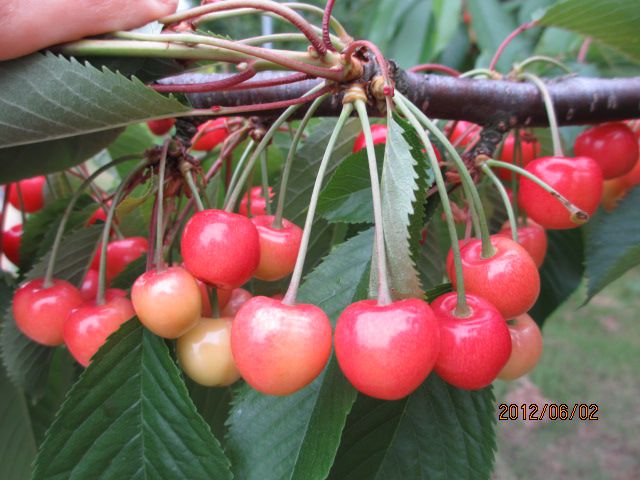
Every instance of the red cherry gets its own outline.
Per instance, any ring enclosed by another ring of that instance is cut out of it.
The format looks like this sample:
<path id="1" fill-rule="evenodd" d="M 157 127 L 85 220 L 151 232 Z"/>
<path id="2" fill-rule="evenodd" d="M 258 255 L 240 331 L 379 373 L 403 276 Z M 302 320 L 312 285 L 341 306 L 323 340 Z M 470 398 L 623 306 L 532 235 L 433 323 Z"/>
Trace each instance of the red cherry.
<path id="1" fill-rule="evenodd" d="M 532 370 L 538 362 L 541 356 L 543 347 L 543 343 L 541 331 L 535 321 L 527 314 L 523 314 L 507 322 L 508 329 L 510 334 L 512 346 L 512 351 L 508 361 L 497 377 L 503 380 L 512 380 L 520 377 Z"/>
<path id="2" fill-rule="evenodd" d="M 23 230 L 21 224 L 17 224 L 3 232 L 2 243 L 2 251 L 11 262 L 15 265 L 19 265 L 19 256 L 21 241 Z"/>
<path id="3" fill-rule="evenodd" d="M 257 269 L 254 274 L 256 278 L 268 281 L 278 280 L 290 274 L 294 269 L 302 237 L 302 229 L 286 219 L 282 219 L 282 228 L 276 228 L 272 227 L 274 216 L 270 215 L 259 215 L 251 219 L 258 231 L 260 244 L 260 261 Z"/>
<path id="4" fill-rule="evenodd" d="M 165 119 L 161 119 L 148 121 L 147 125 L 150 131 L 154 134 L 158 136 L 162 136 L 169 132 L 175 123 L 175 118 L 167 118 Z"/>
<path id="5" fill-rule="evenodd" d="M 68 350 L 79 363 L 85 367 L 89 365 L 91 359 L 111 334 L 115 332 L 121 325 L 133 317 L 135 313 L 131 303 L 126 297 L 124 290 L 111 289 L 106 291 L 106 300 L 104 304 L 98 305 L 93 301 L 85 303 L 71 312 L 64 324 L 63 337 Z"/>
<path id="6" fill-rule="evenodd" d="M 602 195 L 603 185 L 602 172 L 596 161 L 588 157 L 542 157 L 531 162 L 525 169 L 551 186 L 575 205 L 591 215 L 596 211 Z M 549 193 L 529 179 L 522 177 L 518 197 L 519 204 L 523 207 L 532 219 L 546 229 L 566 229 L 579 226 L 571 219 L 571 215 L 561 203 Z"/>
<path id="7" fill-rule="evenodd" d="M 616 208 L 618 204 L 627 192 L 627 186 L 624 180 L 626 176 L 623 176 L 609 180 L 605 180 L 603 186 L 603 190 L 601 202 L 603 207 L 606 211 L 610 211 Z"/>
<path id="8" fill-rule="evenodd" d="M 517 230 L 518 234 L 518 242 L 530 255 L 538 268 L 542 265 L 547 252 L 548 242 L 545 229 L 532 220 L 528 218 L 526 225 L 518 224 Z M 511 239 L 511 228 L 509 222 L 506 222 L 499 233 Z"/>
<path id="9" fill-rule="evenodd" d="M 492 304 L 480 297 L 470 294 L 466 296 L 471 312 L 467 317 L 457 317 L 454 313 L 457 303 L 457 295 L 452 292 L 439 297 L 431 304 L 440 326 L 441 349 L 435 364 L 435 371 L 446 382 L 459 388 L 474 390 L 482 388 L 493 382 L 508 360 L 512 349 L 510 336 L 505 319 Z"/>
<path id="10" fill-rule="evenodd" d="M 520 145 L 521 153 L 518 157 L 519 165 L 523 167 L 530 163 L 533 160 L 538 157 L 540 150 L 540 145 L 538 141 L 521 131 L 520 134 Z M 514 154 L 515 140 L 515 136 L 513 132 L 508 135 L 503 144 L 500 160 L 511 164 L 515 164 L 516 155 Z M 500 168 L 496 172 L 499 177 L 506 181 L 511 181 L 512 177 L 512 172 L 506 169 Z"/>
<path id="11" fill-rule="evenodd" d="M 88 301 L 95 300 L 97 295 L 99 278 L 99 271 L 92 268 L 87 271 L 80 288 L 80 292 L 84 301 Z"/>
<path id="12" fill-rule="evenodd" d="M 174 266 L 161 270 L 151 270 L 139 276 L 133 284 L 131 292 L 131 301 L 137 316 L 142 324 L 155 334 L 164 338 L 176 338 L 184 334 L 198 322 L 201 316 L 202 310 L 201 292 L 195 278 L 184 268 L 178 266 Z"/>
<path id="13" fill-rule="evenodd" d="M 236 315 L 233 321 L 231 335 L 231 344 L 233 356 L 240 373 L 247 383 L 260 392 L 271 395 L 288 395 L 301 389 L 313 381 L 321 372 L 328 360 L 331 352 L 331 327 L 328 317 L 320 308 L 309 304 L 286 305 L 280 301 L 258 295 L 247 301 Z"/>
<path id="14" fill-rule="evenodd" d="M 20 209 L 20 202 L 17 185 L 19 185 L 24 205 L 24 211 L 28 213 L 32 213 L 41 209 L 44 204 L 44 186 L 46 182 L 46 178 L 43 176 L 38 176 L 22 180 L 17 183 L 12 184 L 9 196 L 9 201 L 15 208 Z"/>
<path id="15" fill-rule="evenodd" d="M 622 177 L 623 180 L 628 189 L 636 185 L 640 184 L 640 158 L 639 158 L 632 170 Z M 640 145 L 640 139 L 639 142 Z"/>
<path id="16" fill-rule="evenodd" d="M 483 258 L 480 239 L 473 239 L 461 248 L 461 255 L 465 288 L 468 293 L 482 297 L 496 307 L 505 318 L 512 318 L 528 311 L 534 304 L 540 292 L 540 279 L 536 264 L 524 248 L 509 238 L 501 235 L 494 235 L 489 238 L 496 252 L 491 258 Z M 454 286 L 457 285 L 452 253 L 447 260 L 447 272 Z"/>
<path id="17" fill-rule="evenodd" d="M 244 304 L 254 296 L 248 291 L 241 288 L 237 288 L 232 291 L 229 299 L 226 305 L 222 309 L 220 314 L 224 317 L 228 317 L 233 318 Z"/>
<path id="18" fill-rule="evenodd" d="M 601 168 L 604 179 L 609 179 L 621 176 L 631 171 L 636 164 L 639 156 L 638 142 L 634 133 L 626 124 L 619 122 L 609 123 L 590 128 L 581 133 L 576 139 L 573 152 L 577 156 L 583 156 L 593 158 Z"/>
<path id="19" fill-rule="evenodd" d="M 387 137 L 387 126 L 383 124 L 372 124 L 371 127 L 371 132 L 373 140 L 374 145 L 379 144 L 385 144 Z M 365 148 L 366 144 L 365 139 L 364 132 L 361 132 L 356 139 L 353 146 L 353 154 Z"/>
<path id="20" fill-rule="evenodd" d="M 88 225 L 92 225 L 99 221 L 106 222 L 107 214 L 103 206 L 99 206 L 92 215 L 89 219 L 86 224 Z M 106 207 L 110 207 L 112 202 L 106 202 Z M 114 223 L 116 220 L 115 215 L 114 217 Z"/>
<path id="21" fill-rule="evenodd" d="M 107 265 L 106 270 L 107 281 L 110 281 L 122 272 L 128 265 L 148 251 L 148 242 L 146 238 L 142 237 L 131 237 L 109 242 L 107 248 Z M 94 269 L 99 269 L 99 265 L 101 249 L 100 248 L 94 257 L 91 266 Z"/>
<path id="22" fill-rule="evenodd" d="M 228 137 L 229 132 L 226 126 L 226 117 L 221 117 L 213 120 L 210 120 L 198 126 L 197 131 L 193 138 L 196 139 L 192 146 L 192 149 L 198 151 L 208 151 L 214 148 Z"/>
<path id="23" fill-rule="evenodd" d="M 263 194 L 263 188 L 259 186 L 255 187 L 252 187 L 250 191 L 251 199 L 250 206 L 251 212 L 251 216 L 264 215 L 266 214 L 266 200 Z M 248 205 L 249 207 L 248 194 L 245 193 L 241 200 L 239 207 L 239 213 L 247 217 L 249 212 Z M 271 187 L 269 187 L 269 199 L 273 198 L 273 191 Z"/>
<path id="24" fill-rule="evenodd" d="M 353 303 L 344 310 L 337 321 L 335 335 L 335 351 L 341 370 L 356 389 L 365 394 L 379 399 L 394 400 L 407 396 L 423 382 L 432 370 L 439 351 L 440 337 L 438 325 L 434 313 L 427 303 L 419 299 L 412 298 L 394 302 L 389 305 L 379 305 L 376 300 L 366 300 Z"/>
<path id="25" fill-rule="evenodd" d="M 184 262 L 188 270 L 198 278 L 219 288 L 231 289 L 240 286 L 250 279 L 258 266 L 260 258 L 260 247 L 258 233 L 253 223 L 245 216 L 220 210 L 205 210 L 195 214 L 187 223 L 182 234 L 181 245 L 181 250 Z"/>
<path id="26" fill-rule="evenodd" d="M 13 299 L 13 314 L 17 326 L 25 335 L 36 342 L 46 345 L 55 346 L 63 343 L 63 325 L 70 312 L 84 302 L 78 289 L 67 281 L 57 279 L 53 279 L 50 287 L 44 287 L 44 278 L 28 281 L 15 292 Z"/>
<path id="27" fill-rule="evenodd" d="M 463 121 L 457 121 L 452 132 L 451 129 L 451 124 L 445 131 L 449 136 L 450 143 L 457 143 L 457 146 L 462 147 L 467 146 L 472 141 L 481 127 L 471 122 Z"/>
<path id="28" fill-rule="evenodd" d="M 201 317 L 211 317 L 212 313 L 211 299 L 207 288 L 207 284 L 194 277 L 198 285 L 200 291 L 201 297 L 202 310 Z M 232 290 L 222 289 L 216 289 L 218 305 L 218 309 L 223 309 L 228 304 L 230 299 L 232 296 Z"/>

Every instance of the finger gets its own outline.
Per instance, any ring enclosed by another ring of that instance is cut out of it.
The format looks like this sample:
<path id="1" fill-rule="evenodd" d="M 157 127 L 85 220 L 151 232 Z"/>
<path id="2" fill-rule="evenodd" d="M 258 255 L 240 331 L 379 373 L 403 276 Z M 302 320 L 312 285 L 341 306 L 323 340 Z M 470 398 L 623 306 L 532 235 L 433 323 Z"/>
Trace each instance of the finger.
<path id="1" fill-rule="evenodd" d="M 111 31 L 136 28 L 156 19 L 176 11 L 178 0 L 84 0 L 80 2 L 70 2 L 66 0 L 0 0 L 0 60 L 18 57 L 49 46 Z"/>

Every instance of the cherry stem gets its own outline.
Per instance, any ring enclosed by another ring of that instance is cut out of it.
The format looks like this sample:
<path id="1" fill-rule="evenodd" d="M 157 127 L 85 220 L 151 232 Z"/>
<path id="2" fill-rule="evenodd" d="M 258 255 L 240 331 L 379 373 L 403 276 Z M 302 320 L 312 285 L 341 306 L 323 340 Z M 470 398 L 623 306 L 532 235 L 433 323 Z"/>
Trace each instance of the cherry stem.
<path id="1" fill-rule="evenodd" d="M 466 299 L 462 263 L 459 242 L 450 201 L 448 197 L 445 182 L 432 144 L 417 118 L 412 112 L 407 101 L 406 102 L 397 91 L 394 97 L 394 101 L 399 110 L 409 121 L 417 133 L 425 147 L 435 178 L 438 192 L 443 208 L 450 238 L 456 276 L 457 303 L 455 313 L 456 317 L 464 317 L 470 315 L 470 310 Z"/>
<path id="2" fill-rule="evenodd" d="M 227 204 L 231 193 L 238 182 L 238 178 L 243 170 L 243 166 L 253 149 L 255 145 L 255 141 L 251 138 L 247 143 L 247 144 L 239 160 L 233 173 L 230 181 L 227 190 L 224 203 Z"/>
<path id="3" fill-rule="evenodd" d="M 516 218 L 514 212 L 509 196 L 504 186 L 497 176 L 493 172 L 487 164 L 483 164 L 479 167 L 491 181 L 499 193 L 504 204 L 511 228 L 512 238 L 517 244 L 518 241 L 518 234 Z"/>
<path id="4" fill-rule="evenodd" d="M 260 160 L 261 176 L 262 188 L 262 192 L 265 199 L 265 209 L 267 215 L 271 215 L 272 208 L 271 207 L 271 201 L 269 193 L 268 165 L 267 150 L 263 150 Z"/>
<path id="5" fill-rule="evenodd" d="M 275 214 L 272 226 L 274 228 L 282 228 L 282 220 L 284 208 L 287 189 L 290 176 L 291 170 L 299 142 L 303 135 L 306 126 L 320 105 L 326 97 L 326 94 L 314 100 L 306 112 L 292 138 L 290 146 L 283 169 Z"/>
<path id="6" fill-rule="evenodd" d="M 156 240 L 155 263 L 156 269 L 160 271 L 164 268 L 163 255 L 164 223 L 164 185 L 167 154 L 170 142 L 170 139 L 165 140 L 159 162 L 158 183 L 156 222 Z"/>
<path id="7" fill-rule="evenodd" d="M 577 62 L 580 63 L 584 63 L 586 60 L 587 54 L 590 46 L 592 42 L 592 37 L 586 37 L 583 42 L 579 50 L 577 58 Z"/>
<path id="8" fill-rule="evenodd" d="M 427 63 L 414 66 L 408 69 L 408 71 L 413 72 L 433 71 L 436 72 L 444 73 L 451 76 L 459 77 L 462 73 L 455 69 L 445 65 L 433 63 Z"/>
<path id="9" fill-rule="evenodd" d="M 327 167 L 331 158 L 336 143 L 340 133 L 353 110 L 353 105 L 349 103 L 344 105 L 333 131 L 329 139 L 322 159 L 320 163 L 311 196 L 301 240 L 300 247 L 291 279 L 287 292 L 283 298 L 282 303 L 288 305 L 295 305 L 298 289 L 300 285 L 303 269 L 307 251 L 318 199 Z"/>
<path id="10" fill-rule="evenodd" d="M 245 169 L 233 189 L 225 206 L 225 211 L 230 212 L 234 209 L 250 171 L 252 170 L 261 152 L 266 149 L 271 140 L 282 124 L 303 105 L 299 103 L 290 106 L 275 120 L 260 141 L 257 147 L 253 152 L 249 160 Z M 305 95 L 307 98 L 324 91 L 327 87 L 320 83 L 310 90 Z"/>
<path id="11" fill-rule="evenodd" d="M 190 190 L 192 198 L 195 202 L 196 208 L 198 212 L 205 210 L 205 208 L 196 186 L 192 175 L 191 166 L 188 162 L 182 161 L 180 164 L 180 171 Z"/>
<path id="12" fill-rule="evenodd" d="M 404 104 L 413 114 L 446 149 L 458 170 L 465 195 L 472 200 L 473 206 L 479 221 L 482 245 L 482 258 L 491 258 L 495 253 L 495 249 L 491 243 L 488 225 L 485 210 L 474 182 L 464 162 L 445 134 L 437 128 L 433 122 L 404 96 L 398 92 L 397 96 L 402 100 Z"/>
<path id="13" fill-rule="evenodd" d="M 251 60 L 248 66 L 245 70 L 239 72 L 224 79 L 201 83 L 191 84 L 150 84 L 149 86 L 158 92 L 173 92 L 196 93 L 230 89 L 254 77 L 257 73 L 253 67 Z"/>
<path id="14" fill-rule="evenodd" d="M 317 6 L 304 3 L 294 2 L 286 2 L 281 5 L 286 6 L 295 10 L 305 11 L 318 14 L 324 18 L 325 10 Z M 329 16 L 330 25 L 342 41 L 351 41 L 352 39 L 345 29 L 343 25 L 332 15 Z"/>
<path id="15" fill-rule="evenodd" d="M 460 78 L 467 78 L 471 77 L 482 76 L 493 79 L 501 78 L 501 75 L 494 71 L 484 68 L 477 68 L 465 72 L 459 75 Z"/>
<path id="16" fill-rule="evenodd" d="M 575 205 L 551 186 L 536 176 L 524 169 L 515 165 L 493 159 L 487 159 L 485 160 L 481 160 L 480 164 L 485 163 L 490 167 L 504 168 L 521 175 L 532 181 L 549 193 L 561 203 L 569 212 L 574 223 L 581 224 L 589 220 L 589 214 Z"/>
<path id="17" fill-rule="evenodd" d="M 19 210 L 22 224 L 25 225 L 26 223 L 26 216 L 21 186 L 18 181 L 14 183 L 17 193 L 19 204 Z"/>
<path id="18" fill-rule="evenodd" d="M 543 81 L 538 77 L 529 73 L 522 73 L 520 77 L 531 82 L 538 88 L 543 99 L 548 118 L 550 131 L 551 131 L 554 155 L 560 157 L 564 156 L 560 134 L 555 111 L 553 101 L 547 88 Z"/>
<path id="19" fill-rule="evenodd" d="M 330 33 L 330 24 L 331 14 L 334 6 L 335 0 L 327 0 L 322 20 L 322 37 L 324 45 L 327 49 L 335 51 L 335 49 L 332 43 Z"/>
<path id="20" fill-rule="evenodd" d="M 385 92 L 385 96 L 387 99 L 392 97 L 394 88 L 391 80 L 388 66 L 388 62 L 378 47 L 372 42 L 365 40 L 359 40 L 351 42 L 344 50 L 343 53 L 345 61 L 349 62 L 350 58 L 357 49 L 362 47 L 366 48 L 373 53 L 379 66 L 384 82 L 385 87 L 389 93 Z"/>
<path id="21" fill-rule="evenodd" d="M 3 244 L 3 239 L 5 231 L 4 226 L 5 228 L 7 210 L 8 210 L 10 190 L 11 190 L 12 184 L 10 183 L 4 186 L 4 196 L 2 205 L 2 209 L 0 213 L 0 258 L 2 257 L 4 242 Z"/>
<path id="22" fill-rule="evenodd" d="M 571 69 L 563 63 L 551 57 L 546 56 L 542 55 L 537 55 L 531 57 L 516 65 L 515 68 L 516 71 L 521 71 L 525 69 L 530 65 L 536 63 L 547 63 L 555 66 L 569 74 L 573 73 Z"/>
<path id="23" fill-rule="evenodd" d="M 142 157 L 142 154 L 132 154 L 120 157 L 104 165 L 99 168 L 86 178 L 73 194 L 70 198 L 57 229 L 46 270 L 43 284 L 45 288 L 51 286 L 55 269 L 55 265 L 58 253 L 65 230 L 66 225 L 79 198 L 89 185 L 101 174 L 111 168 L 121 163 Z"/>
<path id="24" fill-rule="evenodd" d="M 505 49 L 510 43 L 511 41 L 523 32 L 537 25 L 537 20 L 535 20 L 530 22 L 522 24 L 509 34 L 498 47 L 491 61 L 489 66 L 489 70 L 494 71 L 496 70 L 496 66 L 498 62 L 500 57 Z"/>
<path id="25" fill-rule="evenodd" d="M 261 45 L 266 43 L 283 42 L 307 41 L 307 39 L 302 33 L 274 33 L 276 34 L 254 36 L 241 39 L 237 42 L 252 45 Z M 333 36 L 335 35 L 330 35 L 330 40 L 332 43 L 332 51 L 335 51 L 336 46 L 342 49 L 344 46 L 338 37 Z"/>
<path id="26" fill-rule="evenodd" d="M 376 245 L 376 253 L 378 289 L 378 304 L 384 306 L 392 303 L 392 299 L 389 287 L 386 260 L 386 249 L 384 239 L 380 186 L 375 151 L 372 134 L 365 103 L 360 99 L 355 99 L 354 105 L 360 120 L 365 139 L 365 143 L 368 161 L 372 192 L 372 198 L 374 218 L 374 226 Z"/>
<path id="27" fill-rule="evenodd" d="M 225 90 L 232 91 L 242 90 L 277 86 L 284 85 L 301 81 L 308 79 L 310 76 L 305 73 L 296 72 L 285 76 L 261 80 L 249 81 L 238 84 L 228 88 Z"/>
<path id="28" fill-rule="evenodd" d="M 523 166 L 523 158 L 522 145 L 519 128 L 515 128 L 513 132 L 514 138 L 514 151 L 513 149 L 514 164 L 521 167 Z M 520 215 L 519 206 L 517 200 L 518 196 L 519 184 L 517 177 L 515 175 L 511 175 L 511 186 L 513 201 L 511 201 L 514 212 L 514 216 L 518 219 Z M 526 211 L 525 213 L 523 209 L 523 215 L 526 215 Z"/>

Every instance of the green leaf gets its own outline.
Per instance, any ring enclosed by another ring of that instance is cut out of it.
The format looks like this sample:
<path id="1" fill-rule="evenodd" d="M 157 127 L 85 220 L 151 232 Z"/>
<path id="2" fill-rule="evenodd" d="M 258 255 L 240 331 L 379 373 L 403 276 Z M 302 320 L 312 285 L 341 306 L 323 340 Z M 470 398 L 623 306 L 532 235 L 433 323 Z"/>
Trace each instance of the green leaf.
<path id="1" fill-rule="evenodd" d="M 113 159 L 126 155 L 141 153 L 159 143 L 156 138 L 144 124 L 135 124 L 127 127 L 124 131 L 108 148 L 109 153 Z"/>
<path id="2" fill-rule="evenodd" d="M 0 63 L 0 147 L 7 147 L 53 140 L 107 130 L 140 122 L 160 116 L 184 112 L 189 109 L 173 98 L 160 95 L 136 79 L 130 80 L 123 76 L 105 69 L 101 71 L 88 64 L 83 65 L 73 59 L 69 60 L 49 53 L 45 55 L 37 53 L 32 55 Z"/>
<path id="3" fill-rule="evenodd" d="M 586 256 L 587 302 L 605 287 L 630 269 L 640 264 L 640 211 L 638 207 L 640 200 L 640 188 L 636 187 L 624 198 L 617 208 L 609 213 L 601 211 L 587 224 L 586 247 Z"/>
<path id="4" fill-rule="evenodd" d="M 359 396 L 348 418 L 343 437 L 330 477 L 337 480 L 364 479 L 377 480 L 489 478 L 492 471 L 496 446 L 495 431 L 495 400 L 491 387 L 476 391 L 462 390 L 449 386 L 433 373 L 413 394 L 399 401 L 383 401 L 364 396 Z"/>
<path id="5" fill-rule="evenodd" d="M 241 389 L 234 402 L 229 420 L 229 431 L 227 447 L 237 477 L 244 480 L 299 479 L 306 480 L 326 477 L 338 447 L 343 426 L 356 395 L 355 391 L 341 374 L 336 361 L 333 357 L 327 368 L 311 385 L 292 395 L 284 397 L 265 396 L 247 387 Z M 366 285 L 373 239 L 373 229 L 368 229 L 335 248 L 307 278 L 299 290 L 298 301 L 302 303 L 313 303 L 323 309 L 334 323 L 344 307 L 361 298 Z"/>
<path id="6" fill-rule="evenodd" d="M 446 252 L 441 251 L 437 229 L 444 227 L 441 222 L 430 222 L 426 234 L 424 244 L 420 245 L 419 252 L 416 261 L 416 267 L 420 276 L 421 282 L 425 290 L 429 289 L 441 283 L 445 275 L 445 258 Z"/>
<path id="7" fill-rule="evenodd" d="M 462 13 L 462 0 L 433 0 L 433 15 L 435 22 L 435 28 L 432 28 L 430 33 L 432 37 L 431 41 L 432 43 L 430 58 L 434 58 L 442 52 L 452 40 L 459 26 Z"/>
<path id="8" fill-rule="evenodd" d="M 640 22 L 640 11 L 637 0 L 563 0 L 550 7 L 539 21 L 541 25 L 559 27 L 590 37 L 596 41 L 601 42 L 622 53 L 635 62 L 640 62 L 640 38 L 637 33 L 637 27 Z"/>
<path id="9" fill-rule="evenodd" d="M 396 61 L 400 66 L 406 68 L 418 64 L 422 58 L 428 56 L 423 53 L 429 38 L 429 30 L 432 20 L 432 0 L 415 0 L 411 6 L 410 13 L 402 17 L 402 23 L 390 40 L 389 44 L 385 50 L 385 54 Z"/>
<path id="10" fill-rule="evenodd" d="M 145 254 L 135 260 L 127 265 L 124 270 L 113 279 L 110 286 L 118 289 L 129 290 L 137 278 L 143 274 L 146 270 L 147 255 Z"/>
<path id="11" fill-rule="evenodd" d="M 164 341 L 143 328 L 137 320 L 133 318 L 111 336 L 73 387 L 45 438 L 35 463 L 34 480 L 102 478 L 101 479 L 153 479 L 200 478 L 231 479 L 229 464 L 219 444 L 197 412 Z"/>
<path id="12" fill-rule="evenodd" d="M 207 423 L 215 437 L 223 442 L 224 447 L 224 437 L 226 434 L 225 422 L 229 414 L 230 406 L 232 395 L 231 388 L 218 388 L 206 387 L 199 385 L 192 381 L 187 381 L 187 385 L 191 398 L 195 405 L 199 413 Z"/>

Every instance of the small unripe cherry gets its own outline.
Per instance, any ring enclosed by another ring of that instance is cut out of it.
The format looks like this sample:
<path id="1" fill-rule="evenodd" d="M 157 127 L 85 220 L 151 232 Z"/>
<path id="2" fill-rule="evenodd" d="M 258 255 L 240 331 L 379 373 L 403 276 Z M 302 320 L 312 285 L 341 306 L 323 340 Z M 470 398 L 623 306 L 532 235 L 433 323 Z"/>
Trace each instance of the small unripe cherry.
<path id="1" fill-rule="evenodd" d="M 176 120 L 173 118 L 167 118 L 165 119 L 151 120 L 146 123 L 150 131 L 155 135 L 160 136 L 164 135 L 169 132 L 175 123 Z"/>
<path id="2" fill-rule="evenodd" d="M 533 369 L 537 364 L 541 356 L 543 347 L 543 341 L 541 332 L 535 321 L 527 314 L 523 314 L 507 322 L 512 344 L 512 351 L 508 361 L 497 377 L 503 380 L 513 380 L 524 375 Z"/>
<path id="3" fill-rule="evenodd" d="M 156 335 L 170 339 L 176 338 L 184 334 L 196 324 L 200 318 L 202 309 L 201 292 L 196 280 L 186 269 L 176 266 L 163 269 L 156 269 L 148 271 L 138 277 L 132 286 L 131 295 L 131 301 L 137 316 L 141 323 Z"/>
<path id="4" fill-rule="evenodd" d="M 371 127 L 371 132 L 373 140 L 374 145 L 386 143 L 387 135 L 388 130 L 386 125 L 382 124 L 372 124 Z M 356 139 L 353 146 L 353 154 L 365 148 L 365 139 L 364 132 L 361 132 Z"/>
<path id="5" fill-rule="evenodd" d="M 527 218 L 526 224 L 518 223 L 517 227 L 518 237 L 518 242 L 530 255 L 538 268 L 543 264 L 546 254 L 548 246 L 548 242 L 545 229 L 531 219 Z M 512 239 L 510 223 L 507 221 L 502 227 L 499 233 Z"/>
<path id="6" fill-rule="evenodd" d="M 229 386 L 241 377 L 233 358 L 231 348 L 231 338 L 232 318 L 222 318 L 201 318 L 195 326 L 177 340 L 176 350 L 180 365 L 187 376 L 199 384 L 205 386 Z"/>
<path id="7" fill-rule="evenodd" d="M 46 176 L 38 176 L 22 180 L 16 183 L 12 184 L 9 196 L 9 202 L 17 209 L 21 209 L 20 196 L 18 190 L 18 185 L 19 187 L 22 198 L 24 210 L 27 213 L 33 213 L 41 209 L 44 204 L 44 186 L 46 182 Z"/>
<path id="8" fill-rule="evenodd" d="M 208 151 L 214 148 L 228 137 L 229 131 L 226 126 L 226 117 L 220 117 L 213 120 L 210 120 L 198 126 L 197 131 L 193 138 L 195 141 L 192 146 L 192 149 L 196 151 Z"/>
<path id="9" fill-rule="evenodd" d="M 13 315 L 17 326 L 25 335 L 34 341 L 49 346 L 56 346 L 63 343 L 63 325 L 71 311 L 83 303 L 83 299 L 78 289 L 67 281 L 58 279 L 53 279 L 50 286 L 44 286 L 44 279 L 40 278 L 26 283 L 19 287 L 13 296 Z"/>
<path id="10" fill-rule="evenodd" d="M 603 207 L 606 211 L 611 211 L 615 209 L 627 192 L 627 187 L 624 180 L 625 176 L 622 177 L 614 178 L 610 180 L 605 180 L 603 186 L 603 190 L 601 202 Z"/>
<path id="11" fill-rule="evenodd" d="M 302 229 L 293 223 L 283 218 L 281 228 L 273 228 L 274 215 L 254 216 L 251 220 L 255 225 L 259 235 L 260 247 L 260 262 L 254 274 L 257 279 L 268 281 L 278 280 L 290 274 L 294 269 L 302 237 Z"/>
<path id="12" fill-rule="evenodd" d="M 577 156 L 583 156 L 593 158 L 601 168 L 604 179 L 610 179 L 622 176 L 631 171 L 638 161 L 639 152 L 637 139 L 632 130 L 625 124 L 621 122 L 615 122 L 596 126 L 583 131 L 576 139 L 573 153 Z"/>
<path id="13" fill-rule="evenodd" d="M 23 231 L 21 224 L 17 224 L 3 232 L 2 242 L 3 252 L 6 256 L 14 265 L 18 266 L 20 258 L 20 251 L 21 239 Z"/>
<path id="14" fill-rule="evenodd" d="M 456 121 L 452 132 L 451 129 L 451 124 L 444 130 L 449 136 L 450 142 L 457 143 L 457 146 L 462 147 L 466 146 L 473 140 L 480 128 L 480 126 L 471 122 L 463 121 Z"/>
<path id="15" fill-rule="evenodd" d="M 263 194 L 263 188 L 259 186 L 255 187 L 252 187 L 249 192 L 244 194 L 240 202 L 238 210 L 239 214 L 246 216 L 252 216 L 265 215 L 267 211 L 266 206 L 266 200 Z M 270 200 L 273 196 L 273 191 L 271 186 L 268 189 Z M 250 196 L 250 202 L 248 201 Z M 248 213 L 250 208 L 250 214 Z"/>

